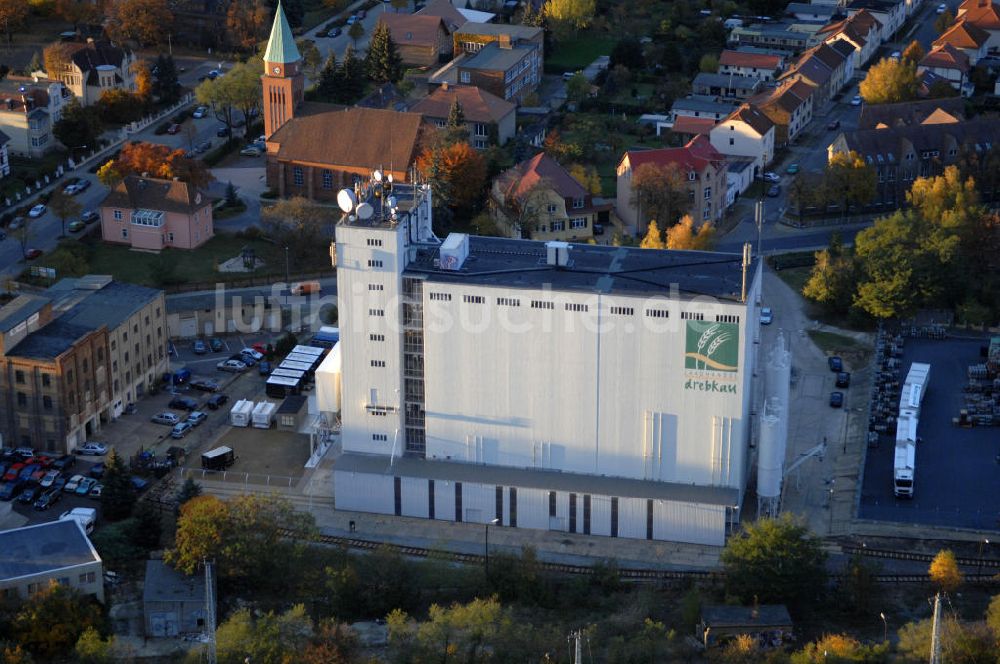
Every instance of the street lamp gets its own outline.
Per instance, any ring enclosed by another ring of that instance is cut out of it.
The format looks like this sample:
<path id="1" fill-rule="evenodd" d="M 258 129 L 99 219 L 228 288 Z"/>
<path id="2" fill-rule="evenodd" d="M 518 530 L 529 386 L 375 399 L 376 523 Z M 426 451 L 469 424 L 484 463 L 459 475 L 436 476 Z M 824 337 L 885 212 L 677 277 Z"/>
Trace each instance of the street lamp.
<path id="1" fill-rule="evenodd" d="M 288 284 L 290 280 L 289 273 L 289 246 L 287 245 L 284 247 L 285 257 L 286 284 Z"/>
<path id="2" fill-rule="evenodd" d="M 882 619 L 884 626 L 884 637 L 883 642 L 887 642 L 887 620 L 885 615 L 884 612 L 880 612 L 880 618 Z"/>
<path id="3" fill-rule="evenodd" d="M 489 572 L 489 525 L 497 525 L 501 522 L 499 518 L 495 518 L 485 525 L 485 571 L 488 578 Z"/>
<path id="4" fill-rule="evenodd" d="M 979 546 L 979 556 L 978 554 L 979 562 L 979 575 L 982 576 L 983 560 L 983 551 L 984 545 L 988 545 L 990 543 L 988 539 L 985 538 L 980 541 Z"/>

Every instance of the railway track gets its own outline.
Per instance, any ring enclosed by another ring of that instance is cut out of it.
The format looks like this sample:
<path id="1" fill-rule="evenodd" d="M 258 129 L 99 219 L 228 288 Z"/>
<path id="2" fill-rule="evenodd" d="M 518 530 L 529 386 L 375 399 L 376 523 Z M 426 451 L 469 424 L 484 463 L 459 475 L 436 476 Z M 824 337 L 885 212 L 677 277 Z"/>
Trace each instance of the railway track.
<path id="1" fill-rule="evenodd" d="M 485 563 L 485 555 L 446 551 L 405 545 L 392 544 L 363 539 L 328 535 L 319 535 L 312 538 L 313 542 L 323 545 L 368 551 L 382 549 L 389 550 L 404 556 L 419 558 L 434 558 L 462 564 L 481 565 Z M 670 582 L 697 579 L 722 579 L 723 573 L 715 571 L 695 570 L 669 570 L 634 568 L 618 568 L 618 575 L 622 580 L 639 582 L 648 581 Z M 591 566 L 539 561 L 538 565 L 546 572 L 577 575 L 590 574 L 594 571 Z M 879 574 L 874 577 L 878 583 L 929 583 L 929 574 Z M 988 574 L 970 574 L 964 576 L 967 581 L 983 583 L 1000 583 L 1000 575 Z M 901 554 L 897 559 L 925 560 L 921 558 L 905 558 L 901 555 L 921 556 L 925 554 L 913 554 L 856 547 L 863 555 L 878 551 L 877 557 L 881 554 Z M 299 540 L 301 534 L 291 530 L 283 530 L 282 536 Z M 835 580 L 840 575 L 831 575 Z M 851 546 L 844 551 L 852 551 Z M 895 556 L 880 555 L 887 558 Z M 927 556 L 927 562 L 933 557 Z"/>
<path id="2" fill-rule="evenodd" d="M 934 554 L 930 554 L 907 551 L 887 550 L 846 545 L 842 545 L 841 550 L 848 555 L 858 554 L 863 556 L 887 559 L 923 562 L 929 563 L 935 558 Z M 966 558 L 957 558 L 957 563 L 962 566 L 1000 569 L 1000 560 L 992 559 Z"/>

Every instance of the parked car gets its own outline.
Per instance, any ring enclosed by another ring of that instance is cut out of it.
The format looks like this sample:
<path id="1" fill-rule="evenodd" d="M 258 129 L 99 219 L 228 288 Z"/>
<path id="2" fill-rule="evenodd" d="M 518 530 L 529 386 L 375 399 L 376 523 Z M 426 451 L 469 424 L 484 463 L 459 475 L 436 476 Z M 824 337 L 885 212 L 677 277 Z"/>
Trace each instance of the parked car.
<path id="1" fill-rule="evenodd" d="M 760 320 L 761 325 L 768 325 L 772 323 L 773 319 L 773 313 L 771 307 L 764 307 L 761 309 Z"/>
<path id="2" fill-rule="evenodd" d="M 64 187 L 63 193 L 70 196 L 74 196 L 81 192 L 78 186 L 75 182 L 71 182 Z"/>
<path id="3" fill-rule="evenodd" d="M 229 132 L 226 126 L 221 126 L 217 129 L 216 136 L 219 137 L 229 137 Z"/>
<path id="4" fill-rule="evenodd" d="M 830 406 L 834 408 L 840 408 L 843 406 L 844 398 L 843 392 L 835 391 L 830 394 Z"/>
<path id="5" fill-rule="evenodd" d="M 106 470 L 106 464 L 102 462 L 93 465 L 89 471 L 89 475 L 93 478 L 99 479 L 102 478 Z"/>
<path id="6" fill-rule="evenodd" d="M 178 396 L 171 400 L 168 405 L 168 408 L 191 411 L 196 410 L 198 406 L 197 402 L 193 398 Z"/>
<path id="7" fill-rule="evenodd" d="M 799 164 L 795 163 L 791 163 L 786 169 L 786 173 L 792 175 L 799 173 Z"/>
<path id="8" fill-rule="evenodd" d="M 46 205 L 39 203 L 34 206 L 29 210 L 28 214 L 29 218 L 37 218 L 42 216 L 47 211 Z"/>
<path id="9" fill-rule="evenodd" d="M 159 424 L 172 426 L 178 423 L 180 419 L 176 414 L 169 412 L 162 412 L 155 415 L 151 418 L 152 422 Z"/>
<path id="10" fill-rule="evenodd" d="M 207 419 L 207 414 L 202 411 L 192 411 L 189 415 L 185 421 L 193 427 L 197 427 L 199 425 Z"/>
<path id="11" fill-rule="evenodd" d="M 97 484 L 97 480 L 92 478 L 86 478 L 81 481 L 77 488 L 75 492 L 76 495 L 87 496 L 92 488 Z"/>
<path id="12" fill-rule="evenodd" d="M 266 351 L 266 345 L 259 342 L 250 347 L 243 348 L 240 352 L 241 355 L 248 355 L 256 361 L 262 360 Z"/>
<path id="13" fill-rule="evenodd" d="M 34 509 L 41 511 L 47 510 L 47 509 L 55 504 L 61 499 L 62 492 L 59 488 L 53 488 L 42 493 L 34 503 Z"/>
<path id="14" fill-rule="evenodd" d="M 92 498 L 100 499 L 102 495 L 103 491 L 103 484 L 97 482 L 91 489 L 88 495 L 91 499 Z"/>
<path id="15" fill-rule="evenodd" d="M 41 490 L 38 486 L 28 486 L 17 498 L 18 502 L 29 504 L 33 503 L 40 494 Z"/>
<path id="16" fill-rule="evenodd" d="M 181 422 L 174 426 L 171 432 L 171 437 L 177 439 L 181 439 L 187 435 L 193 428 L 193 426 L 187 422 Z"/>
<path id="17" fill-rule="evenodd" d="M 781 190 L 780 185 L 772 184 L 768 189 L 766 193 L 767 197 L 776 197 L 780 196 Z"/>
<path id="18" fill-rule="evenodd" d="M 330 38 L 339 37 L 342 33 L 342 28 L 336 27 L 326 32 L 326 37 Z"/>
<path id="19" fill-rule="evenodd" d="M 349 17 L 346 24 L 349 26 L 351 26 L 358 22 L 359 20 L 357 16 L 351 15 L 353 16 Z"/>
<path id="20" fill-rule="evenodd" d="M 141 478 L 133 475 L 130 479 L 130 483 L 132 488 L 134 492 L 138 494 L 145 490 L 149 486 L 149 482 Z"/>
<path id="21" fill-rule="evenodd" d="M 219 339 L 214 337 L 209 340 L 209 345 L 212 352 L 219 352 L 223 350 L 224 346 L 223 342 Z"/>
<path id="22" fill-rule="evenodd" d="M 42 479 L 39 483 L 41 487 L 46 488 L 50 488 L 61 475 L 60 471 L 56 470 L 49 470 Z"/>
<path id="23" fill-rule="evenodd" d="M 258 370 L 259 375 L 264 376 L 268 376 L 271 372 L 271 366 L 270 362 L 264 361 L 259 363 Z"/>
<path id="24" fill-rule="evenodd" d="M 367 15 L 367 13 L 365 9 L 361 9 L 357 11 L 357 16 L 359 20 L 361 20 L 365 19 Z"/>
<path id="25" fill-rule="evenodd" d="M 941 14 L 945 13 L 947 10 L 947 5 L 944 3 L 940 3 L 936 9 L 936 14 L 940 15 Z"/>
<path id="26" fill-rule="evenodd" d="M 57 470 L 64 471 L 74 466 L 76 462 L 76 456 L 72 454 L 66 454 L 53 461 L 53 468 Z"/>
<path id="27" fill-rule="evenodd" d="M 194 353 L 199 355 L 207 353 L 208 349 L 204 341 L 200 339 L 196 339 L 193 343 L 192 349 Z"/>
<path id="28" fill-rule="evenodd" d="M 248 146 L 240 151 L 240 155 L 244 156 L 253 157 L 258 157 L 261 155 L 261 151 L 257 147 L 253 146 Z"/>
<path id="29" fill-rule="evenodd" d="M 100 456 L 106 454 L 108 450 L 105 444 L 97 442 L 88 442 L 77 449 L 76 453 L 80 455 L 87 455 Z"/>
<path id="30" fill-rule="evenodd" d="M 230 355 L 230 359 L 238 360 L 243 362 L 248 366 L 253 366 L 257 363 L 258 359 L 255 355 L 241 351 L 231 356 Z"/>
<path id="31" fill-rule="evenodd" d="M 862 99 L 860 95 L 855 95 L 852 99 L 850 103 L 853 106 L 860 106 L 862 102 Z"/>
<path id="32" fill-rule="evenodd" d="M 773 183 L 779 183 L 781 178 L 777 173 L 771 172 L 766 172 L 763 177 L 766 182 Z"/>
<path id="33" fill-rule="evenodd" d="M 202 141 L 195 146 L 195 150 L 199 155 L 206 152 L 212 147 L 211 141 Z"/>
<path id="34" fill-rule="evenodd" d="M 82 230 L 87 226 L 84 222 L 80 220 L 74 220 L 67 225 L 67 230 L 70 232 L 77 232 Z"/>
<path id="35" fill-rule="evenodd" d="M 196 119 L 200 119 L 206 117 L 209 109 L 205 106 L 198 106 L 195 110 L 191 116 Z"/>
<path id="36" fill-rule="evenodd" d="M 29 260 L 36 259 L 43 255 L 43 250 L 36 248 L 29 248 L 25 253 L 25 258 Z"/>
<path id="37" fill-rule="evenodd" d="M 100 218 L 99 214 L 95 211 L 91 210 L 85 210 L 81 216 L 81 220 L 88 224 L 96 221 Z"/>
<path id="38" fill-rule="evenodd" d="M 206 404 L 209 409 L 216 410 L 222 407 L 228 400 L 228 396 L 226 394 L 218 393 L 212 396 L 207 400 Z"/>
<path id="39" fill-rule="evenodd" d="M 890 55 L 889 57 L 894 60 L 899 61 L 901 58 L 901 52 L 899 51 L 893 51 Z"/>
<path id="40" fill-rule="evenodd" d="M 65 484 L 63 487 L 63 490 L 68 493 L 72 493 L 76 491 L 82 481 L 86 479 L 83 475 L 77 474 L 71 477 Z"/>
<path id="41" fill-rule="evenodd" d="M 77 178 L 76 183 L 79 192 L 82 192 L 88 189 L 91 185 L 91 181 L 84 178 Z"/>
<path id="42" fill-rule="evenodd" d="M 194 389 L 205 392 L 215 392 L 220 389 L 220 385 L 215 381 L 207 379 L 197 379 L 190 382 L 190 386 Z"/>
<path id="43" fill-rule="evenodd" d="M 35 464 L 30 464 L 23 467 L 20 472 L 18 478 L 26 482 L 31 480 L 33 475 L 41 469 L 39 465 Z"/>
<path id="44" fill-rule="evenodd" d="M 12 230 L 16 230 L 20 228 L 24 225 L 24 218 L 17 215 L 8 225 L 8 229 Z"/>
<path id="45" fill-rule="evenodd" d="M 179 133 L 181 129 L 180 125 L 176 123 L 172 123 L 167 129 L 166 133 L 171 135 L 175 135 Z"/>
<path id="46" fill-rule="evenodd" d="M 845 388 L 849 387 L 850 383 L 850 373 L 846 372 L 838 372 L 836 379 L 836 387 L 841 388 Z"/>
<path id="47" fill-rule="evenodd" d="M 63 476 L 59 476 L 53 484 L 52 489 L 61 492 L 64 488 L 67 482 L 67 478 Z"/>
<path id="48" fill-rule="evenodd" d="M 228 359 L 217 364 L 217 370 L 236 373 L 244 372 L 247 368 L 247 364 L 240 360 Z"/>
<path id="49" fill-rule="evenodd" d="M 832 356 L 828 358 L 828 364 L 830 371 L 839 373 L 843 371 L 843 362 L 841 357 L 837 356 Z"/>
<path id="50" fill-rule="evenodd" d="M 40 456 L 35 456 L 30 459 L 25 461 L 25 463 L 32 464 L 36 464 L 47 470 L 51 468 L 54 463 L 54 459 L 48 456 L 44 455 L 38 455 Z"/>
<path id="51" fill-rule="evenodd" d="M 21 471 L 25 466 L 25 464 L 18 462 L 10 465 L 6 470 L 2 478 L 5 481 L 15 481 L 19 476 Z"/>
<path id="52" fill-rule="evenodd" d="M 838 120 L 833 120 L 827 124 L 827 129 L 830 130 L 835 130 L 839 129 L 840 125 L 840 121 Z"/>
<path id="53" fill-rule="evenodd" d="M 17 480 L 7 482 L 0 486 L 0 500 L 5 501 L 11 501 L 25 488 L 25 484 Z"/>
<path id="54" fill-rule="evenodd" d="M 15 453 L 21 460 L 25 460 L 36 456 L 37 452 L 34 448 L 25 446 L 16 448 Z"/>

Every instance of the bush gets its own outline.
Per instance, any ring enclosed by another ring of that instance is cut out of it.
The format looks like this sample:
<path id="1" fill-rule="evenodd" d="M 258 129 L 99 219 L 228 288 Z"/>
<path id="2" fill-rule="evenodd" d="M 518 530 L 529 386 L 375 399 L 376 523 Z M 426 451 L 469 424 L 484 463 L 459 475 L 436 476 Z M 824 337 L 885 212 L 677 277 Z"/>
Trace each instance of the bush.
<path id="1" fill-rule="evenodd" d="M 278 192 L 273 189 L 269 189 L 261 194 L 260 198 L 269 200 L 273 200 L 278 198 Z"/>
<path id="2" fill-rule="evenodd" d="M 234 139 L 225 141 L 221 146 L 212 150 L 206 154 L 203 160 L 207 166 L 215 166 L 220 162 L 234 150 L 239 147 L 239 141 Z"/>

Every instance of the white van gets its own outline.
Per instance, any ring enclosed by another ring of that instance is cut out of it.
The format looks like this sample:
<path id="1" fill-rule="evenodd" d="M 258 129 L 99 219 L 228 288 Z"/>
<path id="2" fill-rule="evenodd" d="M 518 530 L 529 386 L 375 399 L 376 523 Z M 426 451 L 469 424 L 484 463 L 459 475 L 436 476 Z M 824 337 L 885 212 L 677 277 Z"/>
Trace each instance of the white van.
<path id="1" fill-rule="evenodd" d="M 321 285 L 319 281 L 294 282 L 290 287 L 290 293 L 295 296 L 306 295 L 315 293 L 317 294 L 321 293 Z"/>
<path id="2" fill-rule="evenodd" d="M 96 509 L 92 508 L 82 508 L 78 507 L 63 513 L 59 518 L 60 521 L 73 520 L 78 521 L 88 535 L 92 533 L 96 522 Z"/>

